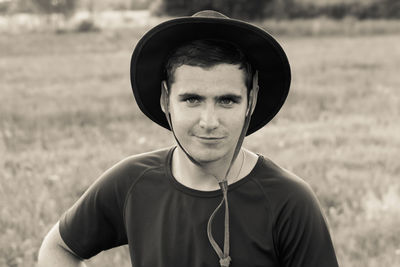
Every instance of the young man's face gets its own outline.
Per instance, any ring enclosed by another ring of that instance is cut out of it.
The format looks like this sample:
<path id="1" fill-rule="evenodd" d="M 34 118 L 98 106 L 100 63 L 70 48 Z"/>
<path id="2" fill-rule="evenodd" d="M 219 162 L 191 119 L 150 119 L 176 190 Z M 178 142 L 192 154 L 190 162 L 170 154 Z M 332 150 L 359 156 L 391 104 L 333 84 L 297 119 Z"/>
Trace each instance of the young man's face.
<path id="1" fill-rule="evenodd" d="M 243 70 L 239 69 L 238 65 L 224 64 L 220 64 L 210 68 L 206 69 L 199 67 L 184 65 L 177 68 L 174 74 L 174 81 L 171 86 L 170 91 L 170 105 L 171 121 L 177 138 L 186 151 L 196 160 L 203 163 L 217 161 L 225 158 L 230 159 L 235 148 L 244 124 L 245 115 L 247 108 L 247 89 L 245 83 L 245 75 Z"/>

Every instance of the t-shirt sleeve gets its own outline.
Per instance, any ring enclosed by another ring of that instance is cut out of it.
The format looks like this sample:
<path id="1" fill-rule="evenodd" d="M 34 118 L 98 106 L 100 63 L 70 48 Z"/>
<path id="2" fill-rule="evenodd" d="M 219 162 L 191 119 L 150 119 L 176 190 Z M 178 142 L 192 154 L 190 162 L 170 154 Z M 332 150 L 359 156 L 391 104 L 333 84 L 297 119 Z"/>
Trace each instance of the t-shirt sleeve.
<path id="1" fill-rule="evenodd" d="M 338 264 L 334 249 L 327 224 L 319 204 L 314 194 L 309 186 L 302 182 L 292 186 L 290 193 L 286 196 L 284 203 L 281 203 L 281 209 L 276 221 L 276 235 L 277 243 L 281 265 L 285 267 L 337 267 Z"/>
<path id="2" fill-rule="evenodd" d="M 125 197 L 129 187 L 130 176 L 128 163 L 124 161 L 117 164 L 106 172 L 100 177 L 60 219 L 59 228 L 61 237 L 70 249 L 77 255 L 86 260 L 104 250 L 119 246 L 127 243 L 125 229 L 123 219 L 123 209 Z"/>

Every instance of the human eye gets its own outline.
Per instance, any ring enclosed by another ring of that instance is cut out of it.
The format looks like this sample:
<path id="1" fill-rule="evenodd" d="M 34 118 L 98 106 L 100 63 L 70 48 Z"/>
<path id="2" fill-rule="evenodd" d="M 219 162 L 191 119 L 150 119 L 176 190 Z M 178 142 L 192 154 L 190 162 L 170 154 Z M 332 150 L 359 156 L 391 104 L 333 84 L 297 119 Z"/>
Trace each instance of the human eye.
<path id="1" fill-rule="evenodd" d="M 232 99 L 228 98 L 223 98 L 219 100 L 220 104 L 225 105 L 231 105 L 235 103 Z"/>
<path id="2" fill-rule="evenodd" d="M 199 103 L 199 99 L 195 97 L 189 97 L 184 100 L 187 104 L 195 104 Z"/>
<path id="3" fill-rule="evenodd" d="M 219 104 L 225 107 L 231 107 L 235 104 L 236 104 L 240 103 L 241 99 L 240 97 L 234 96 L 223 96 L 219 98 L 218 101 Z"/>
<path id="4" fill-rule="evenodd" d="M 201 103 L 201 98 L 199 96 L 191 94 L 185 94 L 180 97 L 180 101 L 184 103 L 189 106 L 195 106 Z"/>

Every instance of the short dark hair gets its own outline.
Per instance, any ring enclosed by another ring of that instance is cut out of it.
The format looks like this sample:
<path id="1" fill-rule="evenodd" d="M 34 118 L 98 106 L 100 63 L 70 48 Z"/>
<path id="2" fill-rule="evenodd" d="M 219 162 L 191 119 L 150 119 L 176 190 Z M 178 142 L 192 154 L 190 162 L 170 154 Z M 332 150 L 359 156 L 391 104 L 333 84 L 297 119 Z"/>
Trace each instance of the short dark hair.
<path id="1" fill-rule="evenodd" d="M 170 55 L 165 65 L 165 71 L 164 76 L 169 88 L 174 81 L 174 74 L 176 69 L 181 66 L 184 65 L 196 66 L 204 68 L 210 68 L 223 63 L 235 65 L 239 65 L 239 69 L 243 69 L 245 74 L 245 82 L 248 93 L 252 87 L 253 69 L 244 54 L 238 46 L 233 43 L 227 41 L 216 39 L 202 39 L 198 40 L 192 41 L 176 48 Z"/>

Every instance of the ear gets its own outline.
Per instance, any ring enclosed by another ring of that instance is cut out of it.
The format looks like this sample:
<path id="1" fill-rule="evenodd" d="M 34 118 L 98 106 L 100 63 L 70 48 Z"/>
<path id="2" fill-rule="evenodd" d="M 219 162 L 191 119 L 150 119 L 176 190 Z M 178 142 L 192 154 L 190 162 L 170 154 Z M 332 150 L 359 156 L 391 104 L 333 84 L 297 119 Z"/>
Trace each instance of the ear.
<path id="1" fill-rule="evenodd" d="M 248 113 L 250 110 L 250 115 L 252 115 L 255 109 L 257 101 L 259 88 L 258 83 L 258 71 L 256 71 L 253 77 L 253 83 L 252 81 L 253 86 L 250 92 L 249 97 L 249 108 Z"/>
<path id="2" fill-rule="evenodd" d="M 167 114 L 169 109 L 168 107 L 169 103 L 169 94 L 167 85 L 165 80 L 164 79 L 161 83 L 161 89 L 160 104 L 162 111 L 166 114 Z"/>

